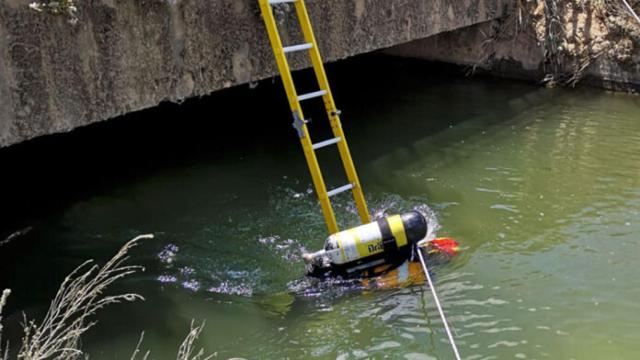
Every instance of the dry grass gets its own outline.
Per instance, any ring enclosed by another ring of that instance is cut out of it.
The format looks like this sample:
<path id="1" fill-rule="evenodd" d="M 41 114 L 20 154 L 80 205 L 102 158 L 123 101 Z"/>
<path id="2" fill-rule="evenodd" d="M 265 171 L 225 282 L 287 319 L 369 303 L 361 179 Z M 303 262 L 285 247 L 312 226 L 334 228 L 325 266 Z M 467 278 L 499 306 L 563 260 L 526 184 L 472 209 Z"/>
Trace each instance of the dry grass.
<path id="1" fill-rule="evenodd" d="M 9 347 L 8 344 L 4 347 L 3 348 L 2 341 L 2 332 L 3 328 L 2 323 L 2 312 L 3 308 L 6 304 L 8 298 L 11 292 L 9 289 L 5 289 L 0 297 L 0 359 L 7 360 L 8 360 L 8 351 Z"/>
<path id="2" fill-rule="evenodd" d="M 25 320 L 22 344 L 18 354 L 18 358 L 28 360 L 35 360 L 51 358 L 72 359 L 79 359 L 83 353 L 80 347 L 80 337 L 89 329 L 95 325 L 95 321 L 90 320 L 97 311 L 108 305 L 123 302 L 130 302 L 144 299 L 140 295 L 133 293 L 105 296 L 104 292 L 113 282 L 144 269 L 140 266 L 124 265 L 129 250 L 138 244 L 139 240 L 152 238 L 152 235 L 141 235 L 128 242 L 101 268 L 96 265 L 89 267 L 92 261 L 86 261 L 65 278 L 51 304 L 43 320 L 39 323 Z"/>
<path id="3" fill-rule="evenodd" d="M 198 338 L 204 327 L 204 322 L 197 326 L 194 326 L 194 321 L 192 320 L 190 327 L 190 331 L 179 348 L 177 356 L 177 360 L 207 360 L 211 359 L 214 355 L 205 356 L 204 350 L 201 347 L 197 352 L 194 346 L 195 342 Z"/>
<path id="4" fill-rule="evenodd" d="M 130 358 L 130 360 L 138 360 L 138 355 L 142 353 L 141 352 L 140 348 L 142 343 L 144 339 L 144 332 L 142 332 L 142 333 L 137 344 L 135 349 Z M 140 360 L 147 360 L 150 354 L 150 350 L 147 350 L 144 354 Z"/>
<path id="5" fill-rule="evenodd" d="M 628 11 L 631 16 L 640 24 L 640 18 L 636 12 L 636 8 L 640 8 L 640 2 L 636 1 L 635 2 L 633 1 L 621 0 L 623 4 Z"/>
<path id="6" fill-rule="evenodd" d="M 634 10 L 640 6 L 640 0 L 540 0 L 523 2 L 519 0 L 516 15 L 528 12 L 534 34 L 544 53 L 543 69 L 547 73 L 543 82 L 550 86 L 557 85 L 575 86 L 587 73 L 590 66 L 600 57 L 622 65 L 630 63 L 633 54 L 634 44 L 640 42 L 640 19 Z"/>
<path id="7" fill-rule="evenodd" d="M 91 265 L 91 261 L 86 261 L 65 278 L 42 321 L 38 323 L 25 319 L 23 326 L 24 333 L 17 358 L 23 360 L 59 359 L 72 360 L 89 357 L 81 349 L 81 336 L 89 329 L 95 325 L 96 321 L 92 319 L 96 313 L 107 305 L 124 302 L 129 302 L 144 299 L 140 295 L 133 293 L 114 295 L 105 295 L 107 288 L 116 281 L 144 269 L 140 266 L 123 264 L 128 259 L 127 252 L 142 240 L 152 238 L 152 235 L 141 235 L 128 242 L 103 266 Z M 196 327 L 192 321 L 190 331 L 178 350 L 176 360 L 208 360 L 214 355 L 206 356 L 203 349 L 196 349 L 194 345 L 204 326 L 204 322 Z M 0 360 L 9 360 L 8 345 L 2 346 L 2 311 L 10 294 L 10 290 L 5 289 L 0 297 Z M 141 353 L 139 349 L 143 339 L 143 333 L 130 360 L 136 360 Z M 151 352 L 146 351 L 141 359 L 146 360 Z"/>
<path id="8" fill-rule="evenodd" d="M 179 348 L 176 356 L 176 360 L 208 360 L 214 357 L 216 354 L 205 355 L 204 349 L 200 348 L 196 350 L 195 343 L 204 327 L 204 322 L 196 326 L 193 319 L 190 326 L 190 330 L 186 337 L 183 341 Z M 144 332 L 143 332 L 132 355 L 131 354 L 130 360 L 147 360 L 150 355 L 150 351 L 148 350 L 139 358 L 137 357 L 143 353 L 140 348 L 144 338 Z"/>

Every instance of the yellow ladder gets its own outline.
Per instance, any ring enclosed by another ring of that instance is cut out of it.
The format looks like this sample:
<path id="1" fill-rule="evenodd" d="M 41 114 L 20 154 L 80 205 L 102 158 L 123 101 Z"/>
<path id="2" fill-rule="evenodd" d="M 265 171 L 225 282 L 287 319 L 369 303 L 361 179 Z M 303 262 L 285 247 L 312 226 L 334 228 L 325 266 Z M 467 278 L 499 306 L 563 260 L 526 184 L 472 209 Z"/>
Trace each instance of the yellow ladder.
<path id="1" fill-rule="evenodd" d="M 293 126 L 297 130 L 328 229 L 331 234 L 339 231 L 334 212 L 329 198 L 351 189 L 362 224 L 371 221 L 360 183 L 349 150 L 339 117 L 340 113 L 334 102 L 316 41 L 313 32 L 304 0 L 259 0 L 261 11 L 294 119 Z M 332 130 L 334 138 L 316 143 L 312 143 L 301 106 L 301 101 L 322 97 Z M 349 184 L 327 191 L 319 165 L 314 151 L 333 144 L 337 145 L 340 156 Z M 306 94 L 298 95 L 293 80 L 286 54 L 304 50 L 308 51 L 320 90 Z M 305 43 L 297 45 L 283 47 L 274 15 L 272 6 L 293 2 L 304 39 Z"/>

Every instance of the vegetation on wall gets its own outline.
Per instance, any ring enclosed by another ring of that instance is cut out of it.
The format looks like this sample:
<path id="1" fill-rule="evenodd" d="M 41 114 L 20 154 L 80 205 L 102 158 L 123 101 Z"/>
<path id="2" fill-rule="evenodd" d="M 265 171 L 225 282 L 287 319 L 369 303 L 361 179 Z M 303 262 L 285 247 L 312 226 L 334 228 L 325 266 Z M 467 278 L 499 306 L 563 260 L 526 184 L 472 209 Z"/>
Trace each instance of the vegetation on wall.
<path id="1" fill-rule="evenodd" d="M 640 0 L 538 0 L 525 3 L 520 2 L 520 9 L 525 8 L 536 37 L 544 52 L 545 62 L 546 82 L 552 85 L 556 83 L 573 86 L 583 77 L 587 68 L 597 59 L 603 57 L 623 65 L 631 62 L 636 46 L 640 45 L 640 22 L 636 12 L 640 7 Z"/>
<path id="2" fill-rule="evenodd" d="M 59 0 L 57 1 L 39 1 L 30 3 L 29 6 L 32 10 L 40 12 L 45 12 L 54 15 L 63 15 L 68 17 L 68 22 L 75 25 L 78 21 L 77 13 L 78 11 L 75 0 Z"/>

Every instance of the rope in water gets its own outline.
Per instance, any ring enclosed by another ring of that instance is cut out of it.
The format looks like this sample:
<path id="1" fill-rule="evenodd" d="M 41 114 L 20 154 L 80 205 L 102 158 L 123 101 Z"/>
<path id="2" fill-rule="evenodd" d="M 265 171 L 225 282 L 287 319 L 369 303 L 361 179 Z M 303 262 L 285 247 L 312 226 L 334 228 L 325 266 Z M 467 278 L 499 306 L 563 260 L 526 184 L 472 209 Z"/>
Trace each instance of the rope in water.
<path id="1" fill-rule="evenodd" d="M 441 318 L 450 343 L 454 352 L 456 360 L 460 360 L 461 359 L 455 342 L 444 313 L 439 301 L 434 285 L 431 278 L 425 261 L 423 257 L 422 252 L 418 247 L 417 252 L 424 272 L 430 288 L 438 310 Z"/>

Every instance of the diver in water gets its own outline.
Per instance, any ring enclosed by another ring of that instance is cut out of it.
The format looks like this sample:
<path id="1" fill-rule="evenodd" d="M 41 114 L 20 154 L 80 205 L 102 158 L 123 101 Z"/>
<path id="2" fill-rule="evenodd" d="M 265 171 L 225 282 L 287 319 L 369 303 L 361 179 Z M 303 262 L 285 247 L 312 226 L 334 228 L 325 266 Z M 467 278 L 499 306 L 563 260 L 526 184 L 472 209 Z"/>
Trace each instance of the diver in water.
<path id="1" fill-rule="evenodd" d="M 267 295 L 255 301 L 269 313 L 282 315 L 288 312 L 296 298 L 316 298 L 329 299 L 349 293 L 358 293 L 401 288 L 425 283 L 426 279 L 416 251 L 421 251 L 427 264 L 432 265 L 445 264 L 459 253 L 458 242 L 449 238 L 425 239 L 427 233 L 425 216 L 417 212 L 380 219 L 375 222 L 334 234 L 327 239 L 324 249 L 314 253 L 302 254 L 307 270 L 307 276 L 290 283 L 287 291 Z"/>
<path id="2" fill-rule="evenodd" d="M 401 287 L 422 283 L 426 280 L 416 252 L 421 251 L 428 264 L 441 264 L 447 262 L 459 253 L 459 246 L 455 240 L 448 238 L 426 240 L 427 224 L 425 217 L 416 210 L 408 213 L 379 219 L 377 221 L 331 235 L 326 241 L 324 249 L 314 253 L 303 254 L 308 276 L 321 279 L 340 279 L 358 283 L 362 289 L 380 289 Z"/>

